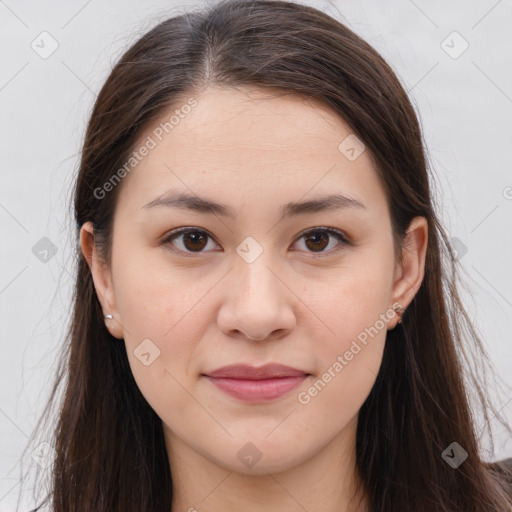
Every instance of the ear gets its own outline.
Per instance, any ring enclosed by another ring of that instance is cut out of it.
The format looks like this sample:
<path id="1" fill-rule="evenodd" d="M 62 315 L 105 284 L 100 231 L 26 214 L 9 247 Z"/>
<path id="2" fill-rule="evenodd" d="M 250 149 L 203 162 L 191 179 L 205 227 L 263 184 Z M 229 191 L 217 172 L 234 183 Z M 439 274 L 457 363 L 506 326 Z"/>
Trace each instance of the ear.
<path id="1" fill-rule="evenodd" d="M 95 242 L 93 226 L 91 222 L 87 222 L 82 225 L 80 232 L 80 240 L 82 252 L 87 262 L 91 272 L 97 296 L 103 310 L 103 316 L 111 314 L 114 318 L 105 320 L 107 328 L 112 335 L 119 339 L 123 339 L 123 331 L 120 323 L 116 321 L 117 313 L 117 309 L 110 267 L 99 257 Z"/>
<path id="2" fill-rule="evenodd" d="M 397 303 L 405 310 L 412 301 L 420 287 L 424 277 L 425 264 L 428 238 L 428 223 L 425 217 L 415 217 L 410 223 L 406 233 L 402 250 L 402 261 L 396 264 L 395 279 L 393 286 L 392 301 L 393 305 Z M 387 324 L 390 329 L 395 327 L 399 319 L 398 314 Z"/>

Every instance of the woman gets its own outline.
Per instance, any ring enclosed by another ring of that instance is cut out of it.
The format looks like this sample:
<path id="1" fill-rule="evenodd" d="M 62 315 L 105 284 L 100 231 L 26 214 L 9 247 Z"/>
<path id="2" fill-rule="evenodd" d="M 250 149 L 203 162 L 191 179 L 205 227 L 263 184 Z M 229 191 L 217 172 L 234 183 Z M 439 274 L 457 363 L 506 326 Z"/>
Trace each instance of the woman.
<path id="1" fill-rule="evenodd" d="M 166 20 L 136 42 L 114 68 L 98 96 L 86 133 L 74 201 L 79 248 L 73 322 L 47 413 L 64 385 L 64 395 L 53 444 L 56 453 L 47 505 L 54 511 L 266 511 L 483 512 L 512 510 L 510 471 L 505 464 L 481 461 L 464 375 L 467 352 L 472 346 L 483 361 L 482 346 L 457 295 L 454 256 L 432 204 L 421 132 L 411 103 L 392 70 L 371 47 L 338 21 L 311 7 L 276 0 L 234 0 Z M 475 378 L 473 384 L 488 412 L 493 411 Z"/>

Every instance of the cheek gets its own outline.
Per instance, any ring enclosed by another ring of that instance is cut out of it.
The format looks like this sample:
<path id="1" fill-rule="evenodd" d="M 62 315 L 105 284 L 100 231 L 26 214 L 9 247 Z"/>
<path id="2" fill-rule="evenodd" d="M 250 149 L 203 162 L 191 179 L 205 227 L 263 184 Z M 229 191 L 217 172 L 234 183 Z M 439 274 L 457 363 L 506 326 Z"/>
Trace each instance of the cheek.
<path id="1" fill-rule="evenodd" d="M 163 252 L 154 248 L 150 250 L 132 251 L 120 264 L 112 266 L 118 314 L 123 323 L 126 349 L 133 375 L 142 393 L 158 414 L 165 403 L 165 409 L 190 408 L 190 396 L 184 390 L 190 381 L 197 355 L 198 346 L 211 319 L 211 313 L 208 293 L 215 285 L 219 278 L 211 273 L 200 275 L 192 269 L 173 268 Z M 153 361 L 147 366 L 143 363 Z"/>
<path id="2" fill-rule="evenodd" d="M 393 267 L 393 261 L 391 257 L 376 257 L 370 254 L 371 257 L 359 258 L 357 262 L 338 273 L 321 289 L 312 289 L 310 299 L 314 306 L 315 311 L 329 329 L 330 335 L 324 337 L 328 342 L 323 344 L 328 352 L 347 350 L 352 340 L 356 338 L 367 329 L 374 331 L 374 326 L 380 332 L 385 332 L 387 327 L 387 320 L 392 319 L 391 302 Z"/>
<path id="3" fill-rule="evenodd" d="M 323 341 L 315 345 L 315 354 L 317 365 L 315 375 L 297 398 L 299 403 L 309 409 L 308 415 L 316 423 L 330 425 L 333 431 L 346 425 L 357 413 L 371 391 L 380 368 L 387 334 L 387 321 L 391 319 L 392 312 L 388 307 L 388 295 L 384 287 L 379 289 L 377 281 L 365 286 L 347 285 L 333 300 L 329 300 L 323 313 L 325 322 L 334 333 L 320 335 L 320 329 L 316 336 Z"/>
<path id="4" fill-rule="evenodd" d="M 362 258 L 346 272 L 340 274 L 329 286 L 329 294 L 325 289 L 323 300 L 316 294 L 312 299 L 317 313 L 323 324 L 316 334 L 316 338 L 323 341 L 315 346 L 315 354 L 318 366 L 317 378 L 304 397 L 304 402 L 314 398 L 319 407 L 318 412 L 322 414 L 321 407 L 329 409 L 333 403 L 354 415 L 366 398 L 372 387 L 380 367 L 386 338 L 388 322 L 393 316 L 390 301 L 393 265 L 392 252 L 389 256 L 375 257 L 376 253 L 370 254 L 368 258 Z"/>
<path id="5" fill-rule="evenodd" d="M 134 342 L 142 336 L 150 338 L 161 339 L 166 333 L 169 337 L 183 319 L 188 318 L 188 311 L 193 314 L 192 305 L 196 302 L 199 286 L 190 279 L 189 273 L 171 267 L 160 248 L 140 249 L 133 248 L 130 252 L 114 269 L 113 274 L 117 307 L 119 316 L 123 319 L 127 333 L 127 338 Z"/>
<path id="6" fill-rule="evenodd" d="M 170 411 L 190 410 L 191 399 L 186 390 L 188 377 L 186 373 L 193 355 L 197 342 L 201 337 L 199 320 L 197 316 L 199 308 L 191 308 L 196 301 L 191 293 L 183 294 L 176 285 L 165 280 L 161 274 L 152 270 L 142 273 L 129 272 L 128 266 L 125 275 L 119 278 L 124 280 L 119 289 L 118 311 L 125 324 L 125 344 L 131 371 L 139 389 L 152 408 L 162 419 L 166 419 Z"/>
<path id="7" fill-rule="evenodd" d="M 366 346 L 360 343 L 350 344 L 348 350 L 341 352 L 333 352 L 329 358 L 329 362 L 320 373 L 311 380 L 309 387 L 302 389 L 297 398 L 304 415 L 315 425 L 321 425 L 326 434 L 334 435 L 341 430 L 357 415 L 373 386 L 380 367 L 385 340 L 385 331 L 373 338 Z"/>

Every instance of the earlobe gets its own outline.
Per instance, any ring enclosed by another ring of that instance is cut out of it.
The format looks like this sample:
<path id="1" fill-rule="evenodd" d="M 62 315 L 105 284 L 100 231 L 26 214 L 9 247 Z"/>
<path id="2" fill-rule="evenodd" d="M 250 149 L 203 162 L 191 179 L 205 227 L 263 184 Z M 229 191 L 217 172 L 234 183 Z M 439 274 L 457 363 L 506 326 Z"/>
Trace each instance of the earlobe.
<path id="1" fill-rule="evenodd" d="M 402 251 L 402 258 L 393 287 L 393 291 L 392 304 L 399 303 L 403 309 L 402 314 L 411 302 L 421 286 L 424 277 L 426 257 L 428 241 L 428 223 L 425 217 L 415 217 L 411 222 L 407 230 Z M 393 320 L 394 324 L 389 327 L 394 328 L 402 316 L 398 313 L 396 320 Z"/>
<path id="2" fill-rule="evenodd" d="M 99 256 L 95 243 L 93 226 L 91 222 L 86 222 L 81 226 L 80 237 L 81 249 L 89 267 L 98 299 L 102 307 L 103 313 L 103 319 L 110 333 L 115 337 L 119 339 L 123 339 L 123 332 L 118 321 L 116 323 L 116 306 L 110 270 L 108 266 L 103 262 Z M 107 315 L 113 315 L 110 319 Z"/>

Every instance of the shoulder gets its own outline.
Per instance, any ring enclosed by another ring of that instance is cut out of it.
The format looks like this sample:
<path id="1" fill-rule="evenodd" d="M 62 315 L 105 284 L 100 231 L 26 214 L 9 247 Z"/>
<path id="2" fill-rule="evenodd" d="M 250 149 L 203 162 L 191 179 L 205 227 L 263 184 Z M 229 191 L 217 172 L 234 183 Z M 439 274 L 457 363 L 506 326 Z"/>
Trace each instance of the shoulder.
<path id="1" fill-rule="evenodd" d="M 503 468 L 506 470 L 512 470 L 512 457 L 503 460 L 492 463 L 491 464 L 493 467 L 502 469 Z"/>
<path id="2" fill-rule="evenodd" d="M 484 464 L 491 473 L 502 481 L 506 485 L 510 486 L 511 491 L 512 489 L 512 457 L 503 460 Z"/>

